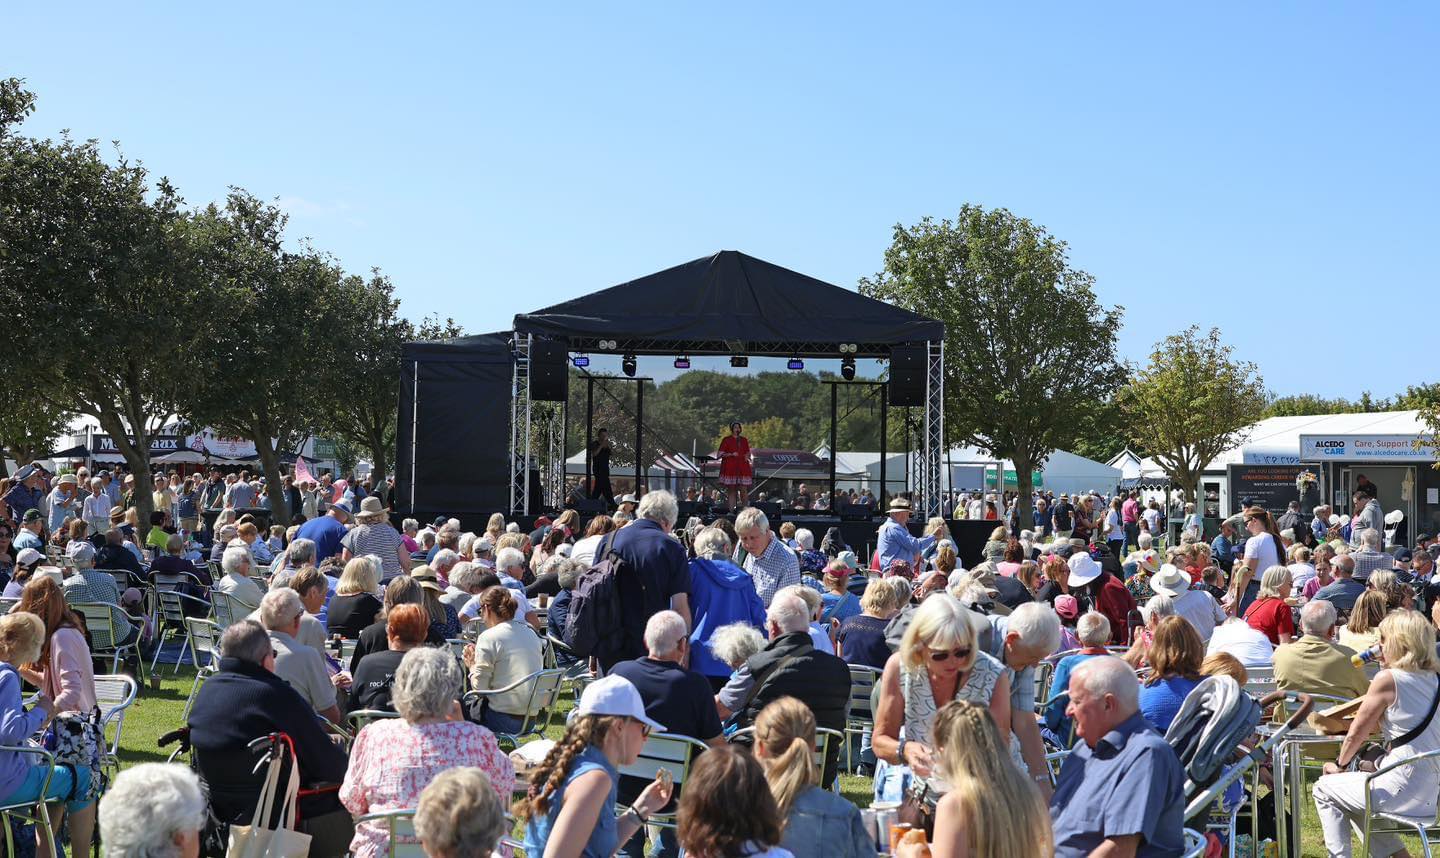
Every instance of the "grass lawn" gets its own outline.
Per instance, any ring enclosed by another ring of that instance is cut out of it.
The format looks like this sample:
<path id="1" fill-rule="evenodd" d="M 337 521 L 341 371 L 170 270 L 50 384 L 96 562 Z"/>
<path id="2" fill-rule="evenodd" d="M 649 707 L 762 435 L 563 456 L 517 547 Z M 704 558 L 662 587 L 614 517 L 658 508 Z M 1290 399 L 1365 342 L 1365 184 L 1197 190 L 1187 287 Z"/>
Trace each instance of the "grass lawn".
<path id="1" fill-rule="evenodd" d="M 126 766 L 141 762 L 164 762 L 173 747 L 162 750 L 156 745 L 160 736 L 179 726 L 181 713 L 193 679 L 194 670 L 183 666 L 177 676 L 171 677 L 169 666 L 162 666 L 160 690 L 145 688 L 128 713 L 123 727 L 121 751 L 122 766 Z M 1302 853 L 1303 858 L 1322 858 L 1325 854 L 1318 819 L 1308 788 L 1316 774 L 1307 772 L 1307 783 L 1303 794 Z M 841 775 L 841 791 L 844 796 L 861 807 L 868 806 L 871 795 L 871 782 L 869 778 Z M 547 731 L 547 737 L 558 739 L 562 729 L 557 724 Z M 1420 854 L 1418 845 L 1412 838 L 1410 844 L 1413 854 Z"/>

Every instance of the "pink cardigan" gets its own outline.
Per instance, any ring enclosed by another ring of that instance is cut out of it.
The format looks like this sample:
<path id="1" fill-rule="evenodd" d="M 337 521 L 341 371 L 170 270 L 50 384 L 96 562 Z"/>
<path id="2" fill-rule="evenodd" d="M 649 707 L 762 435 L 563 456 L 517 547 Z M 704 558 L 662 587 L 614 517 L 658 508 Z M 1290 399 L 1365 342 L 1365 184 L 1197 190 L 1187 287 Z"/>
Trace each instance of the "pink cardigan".
<path id="1" fill-rule="evenodd" d="M 43 674 L 42 690 L 55 701 L 57 713 L 79 712 L 88 713 L 97 706 L 94 678 L 90 651 L 82 633 L 74 628 L 60 628 L 52 637 L 49 663 Z"/>

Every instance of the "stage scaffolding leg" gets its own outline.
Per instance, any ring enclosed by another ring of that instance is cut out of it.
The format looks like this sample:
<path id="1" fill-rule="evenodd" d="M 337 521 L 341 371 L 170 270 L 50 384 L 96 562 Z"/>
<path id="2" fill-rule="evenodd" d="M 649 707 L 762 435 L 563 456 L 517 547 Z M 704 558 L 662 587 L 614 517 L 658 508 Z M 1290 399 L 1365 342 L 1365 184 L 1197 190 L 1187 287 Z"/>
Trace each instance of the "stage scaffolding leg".
<path id="1" fill-rule="evenodd" d="M 924 421 L 924 470 L 921 484 L 922 500 L 927 516 L 943 515 L 941 493 L 941 463 L 945 448 L 943 423 L 944 417 L 944 344 L 941 340 L 928 342 L 927 381 L 927 397 Z"/>
<path id="2" fill-rule="evenodd" d="M 511 457 L 510 509 L 511 515 L 524 515 L 529 513 L 530 506 L 528 468 L 531 457 L 531 403 L 529 381 L 529 365 L 533 336 L 528 334 L 514 337 L 514 362 L 512 374 Z"/>

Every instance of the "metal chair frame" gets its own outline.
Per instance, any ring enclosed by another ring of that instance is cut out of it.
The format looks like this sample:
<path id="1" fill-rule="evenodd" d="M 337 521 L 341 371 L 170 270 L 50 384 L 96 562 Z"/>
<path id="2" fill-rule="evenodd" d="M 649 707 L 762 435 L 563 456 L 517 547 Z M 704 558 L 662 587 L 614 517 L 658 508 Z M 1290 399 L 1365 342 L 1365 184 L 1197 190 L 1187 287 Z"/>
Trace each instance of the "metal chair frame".
<path id="1" fill-rule="evenodd" d="M 109 602 L 76 602 L 68 606 L 82 616 L 93 639 L 96 629 L 103 627 L 110 636 L 110 647 L 91 646 L 93 654 L 112 658 L 112 673 L 118 673 L 127 654 L 132 652 L 136 655 L 138 679 L 143 681 L 145 672 L 144 660 L 139 651 L 139 635 L 132 644 L 119 645 L 112 610 L 128 615 L 120 606 Z"/>
<path id="2" fill-rule="evenodd" d="M 365 709 L 351 711 L 345 715 L 345 721 L 352 734 L 358 734 L 365 726 L 376 721 L 399 718 L 401 716 L 396 712 L 385 710 Z"/>
<path id="3" fill-rule="evenodd" d="M 1403 816 L 1373 809 L 1372 785 L 1376 778 L 1394 769 L 1413 764 L 1419 760 L 1440 758 L 1440 750 L 1423 753 L 1387 764 L 1366 775 L 1364 782 L 1365 796 L 1362 841 L 1357 854 L 1370 855 L 1372 836 L 1377 833 L 1414 834 L 1419 838 L 1423 853 L 1428 858 L 1432 856 L 1431 842 L 1432 835 L 1440 841 L 1440 822 L 1433 813 L 1429 819 Z M 1390 823 L 1386 826 L 1376 827 L 1376 821 Z"/>
<path id="4" fill-rule="evenodd" d="M 474 703 L 498 694 L 512 691 L 527 683 L 533 683 L 521 728 L 513 734 L 507 733 L 497 733 L 497 741 L 510 743 L 512 749 L 520 744 L 520 739 L 529 736 L 540 736 L 549 725 L 560 695 L 563 671 L 556 669 L 541 669 L 502 688 L 469 691 L 464 695 L 463 704 L 467 712 L 472 708 Z"/>
<path id="5" fill-rule="evenodd" d="M 97 704 L 101 713 L 101 727 L 102 735 L 109 731 L 110 726 L 114 724 L 114 735 L 104 750 L 101 768 L 112 775 L 120 770 L 119 755 L 121 739 L 126 712 L 135 701 L 138 691 L 138 684 L 134 678 L 124 674 L 102 674 L 94 677 Z"/>
<path id="6" fill-rule="evenodd" d="M 822 772 L 822 779 L 826 760 L 830 750 L 836 743 L 845 741 L 845 735 L 842 731 L 831 728 L 816 727 L 816 737 L 815 762 Z M 742 738 L 749 738 L 753 741 L 755 733 L 755 727 L 751 726 L 738 730 L 729 736 L 727 741 L 733 743 Z M 821 784 L 822 787 L 837 793 L 840 791 L 840 781 L 838 767 L 836 776 L 832 784 Z"/>
<path id="7" fill-rule="evenodd" d="M 159 635 L 154 655 L 152 656 L 151 673 L 155 674 L 159 654 L 166 641 L 178 635 L 183 638 L 182 650 L 172 669 L 172 676 L 178 673 L 178 666 L 184 658 L 189 646 L 189 639 L 185 622 L 187 618 L 184 608 L 187 600 L 204 609 L 204 615 L 208 616 L 212 607 L 203 600 L 175 590 L 165 590 L 157 589 L 155 593 L 158 605 L 157 624 Z"/>
<path id="8" fill-rule="evenodd" d="M 854 770 L 854 763 L 851 736 L 862 736 L 874 729 L 874 712 L 872 698 L 874 688 L 879 682 L 883 672 L 869 666 L 849 664 L 851 681 L 850 702 L 846 715 L 845 738 L 846 768 L 849 772 Z"/>
<path id="9" fill-rule="evenodd" d="M 200 687 L 207 678 L 218 671 L 218 662 L 220 658 L 219 641 L 222 630 L 218 624 L 206 618 L 186 617 L 185 622 L 186 636 L 196 674 L 183 711 L 181 721 L 185 722 Z"/>
<path id="10" fill-rule="evenodd" d="M 652 733 L 647 739 L 634 763 L 621 766 L 619 770 L 622 775 L 629 775 L 649 781 L 655 777 L 658 769 L 668 770 L 677 788 L 688 779 L 695 757 L 708 748 L 705 742 L 689 736 L 665 733 Z M 677 813 L 657 813 L 650 816 L 649 824 L 659 827 L 673 829 L 678 826 Z M 616 808 L 617 813 L 625 811 L 629 806 L 617 803 Z"/>
<path id="11" fill-rule="evenodd" d="M 17 854 L 10 819 L 17 819 L 23 822 L 40 826 L 51 846 L 50 856 L 56 856 L 54 833 L 50 825 L 46 804 L 42 800 L 8 805 L 0 805 L 0 827 L 4 827 L 4 837 L 8 856 Z M 40 793 L 42 797 L 48 793 L 55 765 L 53 755 L 39 747 L 21 746 L 2 746 L 0 751 L 39 757 L 36 764 L 44 764 L 47 770 L 41 785 Z"/>
<path id="12" fill-rule="evenodd" d="M 413 819 L 416 811 L 411 808 L 392 811 L 369 813 L 355 819 L 357 825 L 363 822 L 374 823 L 383 823 L 388 830 L 388 845 L 386 853 L 387 858 L 424 858 L 427 854 L 419 842 L 414 830 Z M 413 843 L 397 844 L 398 837 L 407 837 L 413 839 Z"/>

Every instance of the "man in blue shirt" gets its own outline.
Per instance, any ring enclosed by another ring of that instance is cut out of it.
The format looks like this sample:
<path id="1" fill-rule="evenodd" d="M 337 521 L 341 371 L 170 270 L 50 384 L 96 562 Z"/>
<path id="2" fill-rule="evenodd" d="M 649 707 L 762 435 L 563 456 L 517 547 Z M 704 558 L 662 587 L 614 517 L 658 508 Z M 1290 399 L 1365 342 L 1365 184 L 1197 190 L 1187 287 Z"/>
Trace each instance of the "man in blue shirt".
<path id="1" fill-rule="evenodd" d="M 1077 735 L 1081 740 L 1064 762 L 1050 803 L 1057 858 L 1083 858 L 1103 849 L 1103 854 L 1132 855 L 1142 858 L 1177 858 L 1183 853 L 1184 774 L 1177 756 L 1161 736 L 1147 724 L 1138 707 L 1139 686 L 1132 667 L 1114 656 L 1095 656 L 1076 667 L 1069 682 L 1070 703 L 1066 712 L 1074 719 Z"/>
<path id="2" fill-rule="evenodd" d="M 1340 555 L 1332 558 L 1331 565 L 1333 580 L 1315 593 L 1314 600 L 1321 600 L 1331 602 L 1338 611 L 1348 612 L 1353 609 L 1355 602 L 1366 589 L 1366 584 L 1353 579 L 1355 561 L 1349 555 Z"/>
<path id="3" fill-rule="evenodd" d="M 31 509 L 39 509 L 43 499 L 43 494 L 39 487 L 41 476 L 40 470 L 32 463 L 18 469 L 14 476 L 14 485 L 4 497 L 4 501 L 8 507 L 12 517 L 17 519 Z"/>
<path id="4" fill-rule="evenodd" d="M 891 562 L 898 559 L 914 566 L 915 558 L 936 542 L 936 536 L 914 537 L 909 533 L 907 526 L 911 513 L 911 503 L 903 498 L 893 498 L 888 509 L 889 517 L 880 527 L 877 536 L 877 550 L 880 570 L 888 569 Z"/>
<path id="5" fill-rule="evenodd" d="M 1221 521 L 1220 532 L 1211 543 L 1212 556 L 1217 566 L 1228 574 L 1232 569 L 1234 558 L 1234 539 L 1236 534 L 1233 523 L 1229 520 Z"/>
<path id="6" fill-rule="evenodd" d="M 308 539 L 316 544 L 316 562 L 322 562 L 332 556 L 340 555 L 342 549 L 341 542 L 346 533 L 345 523 L 350 519 L 350 508 L 342 502 L 331 506 L 327 514 L 305 522 L 296 534 L 296 539 Z"/>

